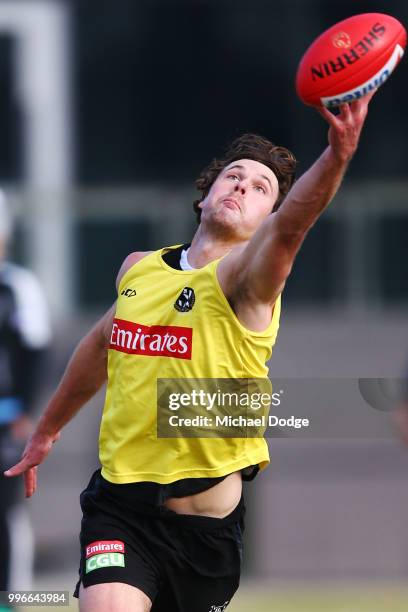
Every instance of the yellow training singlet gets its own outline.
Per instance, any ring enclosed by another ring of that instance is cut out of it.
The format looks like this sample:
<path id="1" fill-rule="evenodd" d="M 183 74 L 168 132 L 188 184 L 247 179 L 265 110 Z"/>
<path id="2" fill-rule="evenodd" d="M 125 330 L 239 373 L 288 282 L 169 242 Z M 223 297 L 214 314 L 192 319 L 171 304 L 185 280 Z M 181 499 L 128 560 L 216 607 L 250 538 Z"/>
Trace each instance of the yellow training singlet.
<path id="1" fill-rule="evenodd" d="M 262 470 L 269 462 L 268 446 L 263 438 L 158 438 L 156 428 L 157 406 L 157 378 L 266 378 L 268 372 L 265 362 L 270 358 L 278 331 L 280 311 L 280 296 L 276 302 L 271 323 L 264 332 L 249 331 L 238 320 L 221 289 L 216 274 L 218 259 L 202 268 L 184 271 L 173 269 L 163 261 L 162 255 L 167 249 L 161 249 L 150 254 L 134 265 L 124 275 L 119 286 L 117 307 L 110 342 L 108 362 L 108 385 L 100 433 L 100 457 L 103 477 L 114 484 L 148 481 L 165 484 L 186 478 L 216 478 L 258 463 Z"/>

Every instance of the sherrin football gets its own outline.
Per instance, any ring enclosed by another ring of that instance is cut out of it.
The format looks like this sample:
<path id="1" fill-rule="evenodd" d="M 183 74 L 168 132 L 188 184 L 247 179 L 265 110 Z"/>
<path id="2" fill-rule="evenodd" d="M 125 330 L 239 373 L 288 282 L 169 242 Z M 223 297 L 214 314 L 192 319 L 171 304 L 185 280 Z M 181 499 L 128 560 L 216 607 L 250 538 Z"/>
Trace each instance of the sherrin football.
<path id="1" fill-rule="evenodd" d="M 296 90 L 299 97 L 305 104 L 317 106 L 335 107 L 343 103 L 352 101 L 362 97 L 385 82 L 403 56 L 407 38 L 406 30 L 398 20 L 388 15 L 377 13 L 366 13 L 353 16 L 338 23 L 327 30 L 317 38 L 307 50 L 301 60 L 296 77 Z"/>

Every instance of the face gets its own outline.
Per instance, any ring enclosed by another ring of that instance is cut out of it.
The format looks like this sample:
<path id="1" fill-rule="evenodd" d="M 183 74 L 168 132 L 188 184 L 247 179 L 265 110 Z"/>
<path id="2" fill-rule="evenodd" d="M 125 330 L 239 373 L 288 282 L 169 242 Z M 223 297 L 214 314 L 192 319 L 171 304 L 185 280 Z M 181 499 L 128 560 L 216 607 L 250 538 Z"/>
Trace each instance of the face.
<path id="1" fill-rule="evenodd" d="M 239 240 L 247 240 L 251 237 L 262 222 L 271 212 L 279 194 L 278 180 L 272 170 L 260 162 L 248 159 L 242 159 L 231 163 L 222 170 L 211 187 L 207 196 L 199 205 L 202 210 L 201 223 L 215 231 L 228 237 L 235 237 Z"/>

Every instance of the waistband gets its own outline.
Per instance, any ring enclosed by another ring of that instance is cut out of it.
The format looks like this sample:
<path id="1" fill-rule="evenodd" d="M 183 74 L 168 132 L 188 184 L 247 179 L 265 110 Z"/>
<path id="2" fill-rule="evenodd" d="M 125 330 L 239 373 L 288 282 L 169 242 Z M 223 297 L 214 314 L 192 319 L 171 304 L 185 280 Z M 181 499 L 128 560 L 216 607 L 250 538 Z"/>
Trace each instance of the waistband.
<path id="1" fill-rule="evenodd" d="M 147 485 L 145 493 L 149 492 L 149 483 L 139 483 L 138 491 L 140 495 L 137 500 L 133 495 L 131 500 L 126 498 L 114 487 L 107 487 L 98 469 L 92 476 L 87 488 L 83 493 L 90 495 L 94 503 L 98 504 L 98 499 L 103 503 L 105 508 L 110 508 L 110 511 L 115 514 L 130 514 L 146 516 L 159 519 L 165 522 L 171 522 L 187 528 L 201 529 L 207 531 L 224 527 L 228 525 L 241 520 L 244 516 L 246 511 L 243 493 L 239 502 L 230 514 L 222 518 L 218 518 L 200 515 L 181 514 L 169 509 L 163 504 L 152 504 L 148 494 L 144 499 L 143 492 L 143 485 Z"/>
<path id="2" fill-rule="evenodd" d="M 198 515 L 190 515 L 177 513 L 169 509 L 165 506 L 160 506 L 160 514 L 163 519 L 174 523 L 184 527 L 199 528 L 208 531 L 225 527 L 231 524 L 240 521 L 244 516 L 246 511 L 243 494 L 241 497 L 239 503 L 231 513 L 224 517 L 220 518 Z"/>

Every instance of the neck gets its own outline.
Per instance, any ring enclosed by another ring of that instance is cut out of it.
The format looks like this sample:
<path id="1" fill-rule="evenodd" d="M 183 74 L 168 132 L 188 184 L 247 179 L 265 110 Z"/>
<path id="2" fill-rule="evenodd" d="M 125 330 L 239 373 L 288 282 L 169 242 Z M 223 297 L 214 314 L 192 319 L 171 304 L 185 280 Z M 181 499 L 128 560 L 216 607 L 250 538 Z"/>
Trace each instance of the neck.
<path id="1" fill-rule="evenodd" d="M 188 260 L 191 266 L 195 268 L 199 268 L 203 267 L 209 263 L 224 256 L 230 252 L 233 248 L 245 244 L 236 240 L 231 240 L 217 236 L 213 236 L 206 232 L 200 224 L 195 234 L 188 252 Z"/>

